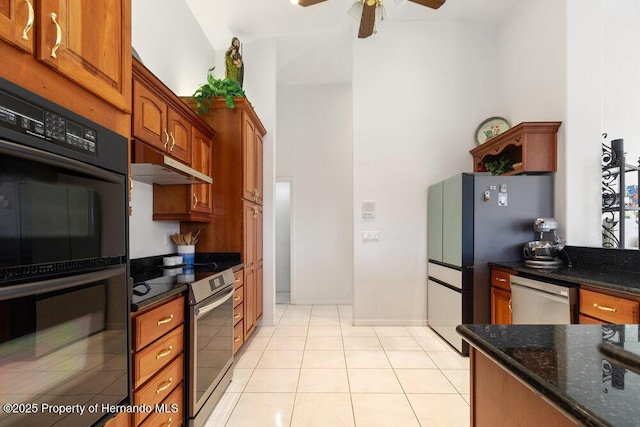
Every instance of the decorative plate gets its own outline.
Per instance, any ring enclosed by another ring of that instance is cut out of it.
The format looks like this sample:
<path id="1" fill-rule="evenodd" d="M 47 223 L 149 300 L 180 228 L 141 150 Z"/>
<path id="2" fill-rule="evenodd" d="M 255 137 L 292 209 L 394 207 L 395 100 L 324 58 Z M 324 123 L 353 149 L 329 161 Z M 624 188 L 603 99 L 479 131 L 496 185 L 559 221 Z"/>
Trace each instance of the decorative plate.
<path id="1" fill-rule="evenodd" d="M 486 142 L 492 138 L 502 133 L 510 128 L 510 126 L 506 119 L 499 117 L 492 117 L 483 121 L 478 127 L 475 134 L 476 138 L 476 144 L 480 145 Z"/>

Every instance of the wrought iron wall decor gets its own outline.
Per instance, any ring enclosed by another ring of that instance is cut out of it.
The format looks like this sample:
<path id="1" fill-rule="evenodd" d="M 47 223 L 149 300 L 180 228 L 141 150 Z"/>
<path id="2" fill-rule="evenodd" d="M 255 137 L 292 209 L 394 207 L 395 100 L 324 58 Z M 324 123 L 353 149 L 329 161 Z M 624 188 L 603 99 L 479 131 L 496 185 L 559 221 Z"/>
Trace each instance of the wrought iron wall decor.
<path id="1" fill-rule="evenodd" d="M 640 181 L 640 158 L 637 166 L 626 164 L 623 139 L 612 140 L 607 146 L 607 134 L 603 132 L 602 153 L 602 246 L 606 248 L 615 248 L 624 249 L 626 244 L 625 240 L 625 217 L 628 211 L 635 211 L 636 221 L 637 223 L 639 209 L 637 202 L 632 202 L 629 196 L 632 187 L 635 189 L 635 197 L 637 197 L 637 185 Z M 634 186 L 627 186 L 626 175 L 630 172 L 636 172 L 638 180 Z M 640 242 L 640 230 L 637 236 Z"/>

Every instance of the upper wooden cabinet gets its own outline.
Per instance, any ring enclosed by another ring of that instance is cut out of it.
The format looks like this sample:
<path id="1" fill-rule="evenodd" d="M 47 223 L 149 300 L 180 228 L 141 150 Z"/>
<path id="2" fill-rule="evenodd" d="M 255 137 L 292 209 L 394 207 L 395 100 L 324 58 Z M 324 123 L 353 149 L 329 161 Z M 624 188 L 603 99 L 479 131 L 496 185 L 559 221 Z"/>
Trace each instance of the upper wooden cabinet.
<path id="1" fill-rule="evenodd" d="M 133 96 L 132 137 L 134 141 L 132 155 L 134 163 L 158 162 L 160 157 L 167 155 L 207 176 L 213 176 L 212 148 L 215 131 L 187 105 L 143 65 L 138 60 L 133 60 Z M 154 185 L 153 220 L 160 220 L 206 222 L 211 221 L 212 205 L 212 184 L 181 184 L 179 185 Z"/>
<path id="2" fill-rule="evenodd" d="M 34 52 L 34 32 L 35 15 L 34 0 L 0 0 L 0 39 L 26 52 L 30 53 Z"/>
<path id="3" fill-rule="evenodd" d="M 20 86 L 123 135 L 130 135 L 131 89 L 131 0 L 0 0 L 0 55 L 1 61 L 0 76 Z"/>
<path id="4" fill-rule="evenodd" d="M 244 131 L 242 136 L 243 140 L 243 198 L 252 201 L 261 205 L 263 204 L 263 179 L 262 175 L 263 151 L 263 146 L 262 141 L 263 133 L 256 129 L 256 124 L 248 114 L 243 118 L 243 125 Z"/>
<path id="5" fill-rule="evenodd" d="M 37 13 L 36 32 L 36 57 L 60 73 L 119 108 L 127 110 L 130 104 L 130 84 L 128 71 L 131 66 L 131 19 L 130 0 L 39 0 L 36 9 Z"/>
<path id="6" fill-rule="evenodd" d="M 512 166 L 512 170 L 506 172 L 502 175 L 516 175 L 526 173 L 534 173 L 553 172 L 557 170 L 557 131 L 562 122 L 523 122 L 486 142 L 470 151 L 473 157 L 473 172 L 483 172 L 487 170 L 486 164 L 504 157 Z"/>
<path id="7" fill-rule="evenodd" d="M 167 100 L 158 89 L 158 85 L 154 85 L 148 79 L 140 78 L 142 73 L 147 74 L 137 66 L 134 68 L 133 97 L 132 138 L 145 143 L 175 158 L 185 164 L 190 165 L 191 161 L 191 126 L 187 118 L 170 106 Z M 133 64 L 139 64 L 136 60 Z"/>

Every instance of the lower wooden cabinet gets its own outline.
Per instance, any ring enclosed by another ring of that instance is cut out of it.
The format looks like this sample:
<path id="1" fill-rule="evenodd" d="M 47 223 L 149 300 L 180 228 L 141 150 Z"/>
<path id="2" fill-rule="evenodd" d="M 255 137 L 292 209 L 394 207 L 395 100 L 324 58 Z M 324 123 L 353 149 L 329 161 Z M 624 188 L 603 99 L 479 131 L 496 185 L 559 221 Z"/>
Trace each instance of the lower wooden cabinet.
<path id="1" fill-rule="evenodd" d="M 243 270 L 240 270 L 234 273 L 235 279 L 234 284 L 235 288 L 234 295 L 234 300 L 233 304 L 234 308 L 234 321 L 233 344 L 233 350 L 234 354 L 240 349 L 244 342 L 244 294 L 245 290 L 244 283 L 244 277 Z"/>
<path id="2" fill-rule="evenodd" d="M 511 293 L 498 288 L 491 287 L 491 303 L 492 307 L 491 316 L 491 324 L 512 324 L 511 295 Z"/>
<path id="3" fill-rule="evenodd" d="M 183 406 L 184 396 L 184 322 L 185 300 L 183 295 L 132 314 L 133 353 L 132 357 L 133 379 L 133 389 L 132 404 L 137 407 L 148 406 L 151 411 L 140 411 L 131 415 L 131 425 L 135 427 L 140 426 L 179 426 L 183 424 L 184 410 Z"/>
<path id="4" fill-rule="evenodd" d="M 516 273 L 512 271 L 493 268 L 491 270 L 491 324 L 512 324 L 510 276 L 511 275 Z"/>
<path id="5" fill-rule="evenodd" d="M 635 324 L 640 323 L 640 298 L 636 296 L 626 295 L 613 292 L 605 293 L 605 291 L 593 290 L 586 288 L 581 288 L 579 293 L 580 305 L 580 311 L 579 322 L 589 324 L 597 323 L 598 324 Z"/>

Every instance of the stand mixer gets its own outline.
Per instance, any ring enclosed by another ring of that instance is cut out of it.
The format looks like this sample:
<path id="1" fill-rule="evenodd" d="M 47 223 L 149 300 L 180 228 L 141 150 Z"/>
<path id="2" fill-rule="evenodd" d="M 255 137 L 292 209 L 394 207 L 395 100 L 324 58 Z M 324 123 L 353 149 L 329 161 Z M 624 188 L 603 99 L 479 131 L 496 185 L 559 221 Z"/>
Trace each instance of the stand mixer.
<path id="1" fill-rule="evenodd" d="M 527 242 L 523 249 L 525 260 L 525 265 L 535 268 L 554 268 L 562 266 L 564 262 L 558 256 L 565 246 L 565 242 L 560 239 L 557 234 L 557 230 L 559 227 L 558 221 L 554 218 L 537 218 L 534 222 L 533 230 L 538 234 L 538 240 Z"/>

